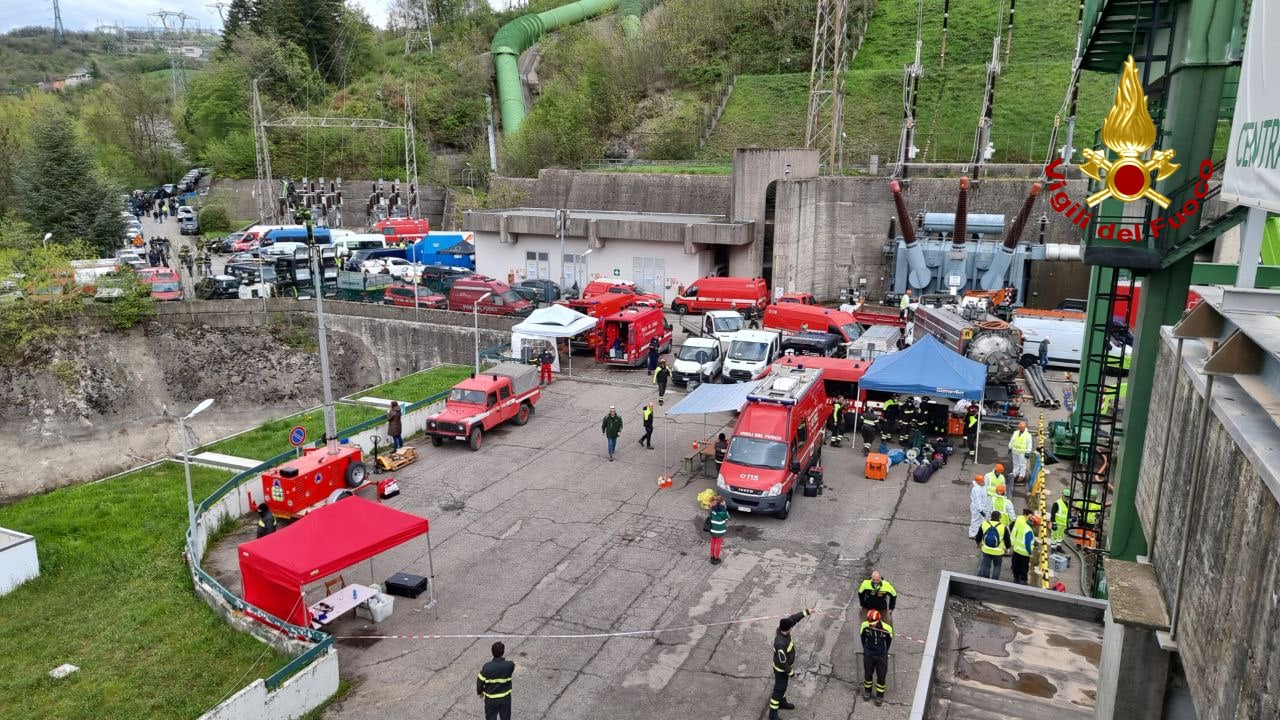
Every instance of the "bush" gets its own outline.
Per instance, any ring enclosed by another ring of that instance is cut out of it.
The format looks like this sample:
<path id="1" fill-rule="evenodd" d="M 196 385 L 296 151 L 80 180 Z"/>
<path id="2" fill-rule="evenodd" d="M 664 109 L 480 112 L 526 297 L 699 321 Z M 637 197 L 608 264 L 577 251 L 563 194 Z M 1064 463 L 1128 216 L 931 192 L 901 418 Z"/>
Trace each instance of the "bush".
<path id="1" fill-rule="evenodd" d="M 229 231 L 231 228 L 227 210 L 224 206 L 218 205 L 212 205 L 202 209 L 199 214 L 199 222 L 202 233 L 216 233 Z"/>
<path id="2" fill-rule="evenodd" d="M 132 272 L 124 272 L 114 285 L 124 291 L 123 296 L 106 305 L 106 318 L 116 329 L 129 329 L 143 320 L 155 316 L 154 302 L 150 296 L 150 289 L 139 281 Z"/>

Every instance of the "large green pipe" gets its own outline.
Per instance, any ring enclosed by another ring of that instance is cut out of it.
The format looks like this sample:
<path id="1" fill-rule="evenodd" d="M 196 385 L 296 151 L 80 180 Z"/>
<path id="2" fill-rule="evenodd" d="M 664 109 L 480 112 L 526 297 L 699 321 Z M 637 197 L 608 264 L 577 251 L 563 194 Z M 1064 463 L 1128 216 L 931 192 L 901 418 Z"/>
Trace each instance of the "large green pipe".
<path id="1" fill-rule="evenodd" d="M 618 5 L 619 21 L 624 37 L 631 42 L 640 38 L 642 29 L 641 18 L 652 4 L 652 0 L 619 0 Z"/>
<path id="2" fill-rule="evenodd" d="M 526 114 L 518 66 L 519 55 L 534 44 L 544 33 L 574 24 L 615 7 L 619 0 L 578 0 L 540 13 L 532 13 L 518 17 L 500 28 L 494 37 L 491 46 L 499 100 L 501 119 L 504 132 L 512 133 L 518 130 Z"/>

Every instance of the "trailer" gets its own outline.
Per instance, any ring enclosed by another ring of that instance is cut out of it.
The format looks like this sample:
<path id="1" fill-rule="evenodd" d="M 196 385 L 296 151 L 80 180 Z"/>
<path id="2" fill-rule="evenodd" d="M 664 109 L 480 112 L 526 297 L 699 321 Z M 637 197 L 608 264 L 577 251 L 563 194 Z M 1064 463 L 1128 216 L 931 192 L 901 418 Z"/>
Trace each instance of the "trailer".
<path id="1" fill-rule="evenodd" d="M 986 364 L 988 368 L 987 380 L 988 384 L 1006 384 L 1012 382 L 1017 374 L 1022 342 L 1022 332 L 1008 323 L 990 315 L 977 306 L 946 305 L 934 307 L 921 304 L 916 309 L 912 318 L 914 329 L 913 339 L 918 340 L 929 334 L 964 357 Z"/>
<path id="2" fill-rule="evenodd" d="M 903 338 L 903 329 L 899 327 L 890 325 L 875 325 L 866 329 L 860 337 L 852 343 L 848 350 L 848 357 L 858 359 L 871 360 L 882 355 L 897 352 L 899 340 Z"/>
<path id="3" fill-rule="evenodd" d="M 385 291 L 397 279 L 388 274 L 371 274 L 358 271 L 344 271 L 338 273 L 337 281 L 338 297 L 343 300 L 376 303 L 385 302 Z"/>

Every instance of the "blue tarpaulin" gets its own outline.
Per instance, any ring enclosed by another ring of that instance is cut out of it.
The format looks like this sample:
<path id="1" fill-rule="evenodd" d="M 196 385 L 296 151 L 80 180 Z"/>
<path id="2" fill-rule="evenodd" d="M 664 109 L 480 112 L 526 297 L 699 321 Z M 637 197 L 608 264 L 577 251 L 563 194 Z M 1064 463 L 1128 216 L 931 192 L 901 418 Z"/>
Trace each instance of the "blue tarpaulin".
<path id="1" fill-rule="evenodd" d="M 756 387 L 756 382 L 733 384 L 701 384 L 692 392 L 675 405 L 666 411 L 665 415 L 702 414 L 740 410 L 746 401 L 747 397 Z"/>
<path id="2" fill-rule="evenodd" d="M 984 396 L 987 365 L 965 358 L 930 336 L 925 336 L 902 351 L 879 356 L 859 382 L 860 389 L 904 394 L 980 401 Z"/>

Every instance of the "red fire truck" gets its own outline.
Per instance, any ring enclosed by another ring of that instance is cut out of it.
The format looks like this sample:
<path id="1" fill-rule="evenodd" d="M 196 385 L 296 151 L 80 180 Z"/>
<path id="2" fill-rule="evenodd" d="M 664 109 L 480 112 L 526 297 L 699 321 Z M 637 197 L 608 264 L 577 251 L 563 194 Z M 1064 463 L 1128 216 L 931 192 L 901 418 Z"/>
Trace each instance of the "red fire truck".
<path id="1" fill-rule="evenodd" d="M 658 308 L 637 308 L 625 309 L 602 319 L 600 331 L 603 342 L 596 344 L 596 362 L 607 365 L 638 366 L 646 361 L 650 340 L 657 339 L 660 352 L 668 352 L 672 344 L 672 327 L 666 322 L 664 313 Z"/>
<path id="2" fill-rule="evenodd" d="M 824 440 L 824 428 L 832 409 L 827 402 L 821 368 L 776 366 L 751 392 L 734 428 L 727 454 L 716 482 L 717 488 L 726 498 L 729 509 L 749 513 L 773 514 L 784 520 L 790 513 L 793 493 L 811 466 L 819 461 Z"/>
<path id="3" fill-rule="evenodd" d="M 586 331 L 570 339 L 571 350 L 589 350 L 593 353 L 599 341 L 603 319 L 634 305 L 634 296 L 625 294 L 601 294 L 591 297 L 559 301 L 555 303 L 569 308 L 599 320 L 597 328 Z"/>

